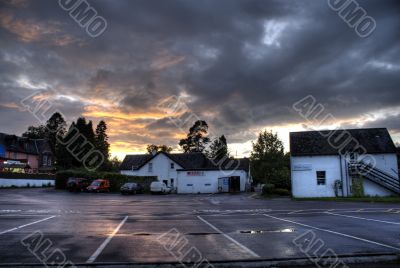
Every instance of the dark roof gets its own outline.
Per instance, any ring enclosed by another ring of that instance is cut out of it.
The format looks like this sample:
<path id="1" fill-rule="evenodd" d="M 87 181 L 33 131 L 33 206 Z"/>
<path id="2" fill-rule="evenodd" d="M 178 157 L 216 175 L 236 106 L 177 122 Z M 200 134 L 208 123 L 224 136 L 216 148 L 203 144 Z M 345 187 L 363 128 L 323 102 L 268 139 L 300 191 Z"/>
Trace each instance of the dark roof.
<path id="1" fill-rule="evenodd" d="M 368 154 L 387 153 L 396 153 L 396 148 L 387 129 L 385 128 L 372 128 L 370 129 L 354 129 L 330 131 L 317 131 L 295 132 L 290 133 L 290 151 L 292 156 L 332 155 L 337 155 L 355 151 L 357 142 L 360 146 L 364 147 Z M 348 137 L 351 142 L 345 142 Z M 361 150 L 357 151 L 366 153 Z M 346 146 L 340 146 L 344 144 Z"/>
<path id="2" fill-rule="evenodd" d="M 13 152 L 17 152 L 35 155 L 38 155 L 44 152 L 51 153 L 51 149 L 47 140 L 41 139 L 33 139 L 11 135 L 3 133 L 0 133 L 0 143 L 4 148 L 5 150 Z"/>
<path id="3" fill-rule="evenodd" d="M 210 160 L 202 153 L 184 153 L 172 154 L 161 152 L 153 156 L 152 154 L 138 155 L 127 155 L 120 166 L 120 170 L 137 170 L 144 166 L 148 162 L 156 156 L 162 153 L 181 166 L 183 168 L 180 170 L 217 170 L 221 169 L 227 170 L 236 168 L 240 170 L 244 170 L 248 171 L 249 167 L 249 159 L 228 159 L 218 166 L 218 163 L 214 163 Z"/>
<path id="4" fill-rule="evenodd" d="M 120 166 L 120 170 L 137 170 L 141 168 L 143 166 L 149 161 L 153 158 L 153 156 L 149 154 L 145 155 L 127 155 L 124 159 Z"/>

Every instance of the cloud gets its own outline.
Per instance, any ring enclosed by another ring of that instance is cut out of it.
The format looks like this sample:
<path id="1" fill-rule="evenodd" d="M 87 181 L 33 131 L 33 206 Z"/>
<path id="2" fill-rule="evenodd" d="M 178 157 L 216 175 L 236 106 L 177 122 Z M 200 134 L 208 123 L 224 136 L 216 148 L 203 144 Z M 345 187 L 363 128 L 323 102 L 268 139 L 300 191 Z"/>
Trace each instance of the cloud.
<path id="1" fill-rule="evenodd" d="M 51 96 L 61 110 L 71 117 L 82 114 L 95 121 L 107 119 L 114 150 L 141 151 L 147 143 L 161 143 L 176 144 L 182 134 L 157 107 L 157 103 L 170 96 L 182 96 L 192 113 L 208 122 L 213 133 L 226 135 L 230 143 L 242 144 L 243 150 L 261 129 L 277 129 L 286 136 L 288 131 L 306 123 L 292 108 L 293 103 L 310 94 L 345 126 L 373 126 L 388 127 L 392 132 L 398 129 L 396 121 L 399 116 L 386 112 L 377 117 L 365 116 L 386 109 L 397 109 L 400 105 L 398 65 L 400 58 L 398 30 L 400 25 L 399 6 L 396 1 L 363 1 L 360 5 L 377 21 L 377 28 L 370 37 L 362 39 L 323 1 L 206 0 L 202 1 L 175 0 L 154 2 L 145 0 L 108 2 L 100 0 L 90 3 L 108 22 L 107 30 L 100 37 L 92 38 L 54 1 L 1 1 L 0 37 L 2 41 L 0 55 L 0 116 L 15 118 L 16 123 L 0 129 L 4 132 L 22 132 L 28 124 L 35 124 L 34 120 L 29 121 L 24 113 L 14 113 L 17 108 L 12 105 L 34 90 L 45 90 L 53 92 Z"/>

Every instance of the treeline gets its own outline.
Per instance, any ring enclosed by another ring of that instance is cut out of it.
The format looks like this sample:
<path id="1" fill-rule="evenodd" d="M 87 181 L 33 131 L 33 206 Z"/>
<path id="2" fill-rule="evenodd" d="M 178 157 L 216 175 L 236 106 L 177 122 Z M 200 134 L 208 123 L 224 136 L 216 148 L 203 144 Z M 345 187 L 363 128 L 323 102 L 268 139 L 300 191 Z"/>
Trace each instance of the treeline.
<path id="1" fill-rule="evenodd" d="M 50 148 L 54 157 L 54 164 L 59 169 L 81 168 L 84 167 L 87 169 L 98 169 L 102 171 L 113 171 L 118 170 L 119 161 L 115 158 L 110 160 L 110 145 L 108 141 L 107 128 L 106 122 L 102 120 L 98 124 L 94 130 L 92 121 L 87 121 L 84 117 L 80 117 L 67 128 L 67 124 L 61 113 L 54 113 L 48 120 L 45 125 L 34 126 L 30 126 L 26 132 L 21 136 L 34 139 L 44 139 L 48 140 Z"/>

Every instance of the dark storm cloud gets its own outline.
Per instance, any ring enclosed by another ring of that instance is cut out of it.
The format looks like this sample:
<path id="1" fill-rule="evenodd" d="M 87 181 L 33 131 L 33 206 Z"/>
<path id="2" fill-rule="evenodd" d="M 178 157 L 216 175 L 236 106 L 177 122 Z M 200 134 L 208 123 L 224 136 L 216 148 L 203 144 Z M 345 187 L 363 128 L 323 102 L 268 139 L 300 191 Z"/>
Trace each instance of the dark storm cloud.
<path id="1" fill-rule="evenodd" d="M 340 120 L 355 118 L 382 108 L 399 107 L 400 41 L 398 31 L 400 24 L 400 5 L 395 1 L 359 1 L 359 4 L 378 22 L 375 32 L 368 38 L 360 38 L 328 5 L 326 1 L 208 0 L 199 1 L 183 0 L 150 1 L 146 0 L 126 1 L 90 1 L 91 5 L 107 20 L 108 26 L 103 35 L 93 39 L 54 1 L 27 1 L 25 6 L 6 1 L 0 1 L 0 19 L 1 54 L 0 71 L 1 103 L 18 103 L 19 96 L 30 92 L 20 83 L 23 76 L 34 85 L 40 85 L 52 90 L 55 95 L 75 96 L 77 101 L 70 105 L 57 98 L 58 105 L 72 115 L 85 113 L 85 105 L 93 104 L 93 99 L 97 100 L 97 111 L 101 110 L 101 103 L 108 102 L 121 112 L 132 113 L 156 112 L 156 104 L 170 95 L 186 96 L 187 103 L 192 112 L 207 120 L 218 133 L 225 134 L 234 142 L 244 142 L 254 137 L 247 130 L 279 125 L 286 125 L 305 121 L 291 108 L 293 103 L 310 94 L 326 107 L 327 111 Z M 143 129 L 153 133 L 148 135 L 123 134 L 126 142 L 130 137 L 144 143 L 151 143 L 155 132 L 170 141 L 174 128 L 166 118 L 144 119 L 148 125 Z M 397 116 L 389 115 L 369 124 L 398 129 Z M 1 117 L 23 118 L 23 113 L 14 114 L 12 108 L 0 108 Z M 24 127 L 13 125 L 11 130 L 2 128 L 3 132 L 22 132 L 28 120 L 24 119 Z"/>

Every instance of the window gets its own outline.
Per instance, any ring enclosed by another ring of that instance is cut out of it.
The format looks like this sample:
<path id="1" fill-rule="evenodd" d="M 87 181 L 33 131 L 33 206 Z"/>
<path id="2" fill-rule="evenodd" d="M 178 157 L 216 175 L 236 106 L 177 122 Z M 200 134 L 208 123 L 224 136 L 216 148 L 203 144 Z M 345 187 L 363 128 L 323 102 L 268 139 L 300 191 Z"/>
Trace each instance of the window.
<path id="1" fill-rule="evenodd" d="M 153 172 L 153 163 L 149 163 L 148 166 L 148 172 Z"/>
<path id="2" fill-rule="evenodd" d="M 163 182 L 167 187 L 168 185 L 168 180 L 163 180 Z"/>
<path id="3" fill-rule="evenodd" d="M 48 158 L 47 165 L 50 166 L 52 165 L 52 160 L 50 156 L 48 156 Z"/>
<path id="4" fill-rule="evenodd" d="M 193 184 L 187 184 L 187 186 L 193 186 Z"/>
<path id="5" fill-rule="evenodd" d="M 206 186 L 210 186 L 212 185 L 208 183 L 206 184 L 204 185 Z"/>
<path id="6" fill-rule="evenodd" d="M 48 161 L 48 159 L 47 155 L 43 155 L 42 164 L 44 166 L 46 166 Z"/>
<path id="7" fill-rule="evenodd" d="M 326 185 L 326 171 L 318 171 L 316 172 L 317 178 L 317 185 Z"/>
<path id="8" fill-rule="evenodd" d="M 174 187 L 174 179 L 172 177 L 170 180 L 171 183 L 171 187 Z"/>
<path id="9" fill-rule="evenodd" d="M 170 165 L 172 170 L 173 169 L 176 167 L 174 167 L 174 163 L 171 163 Z"/>

